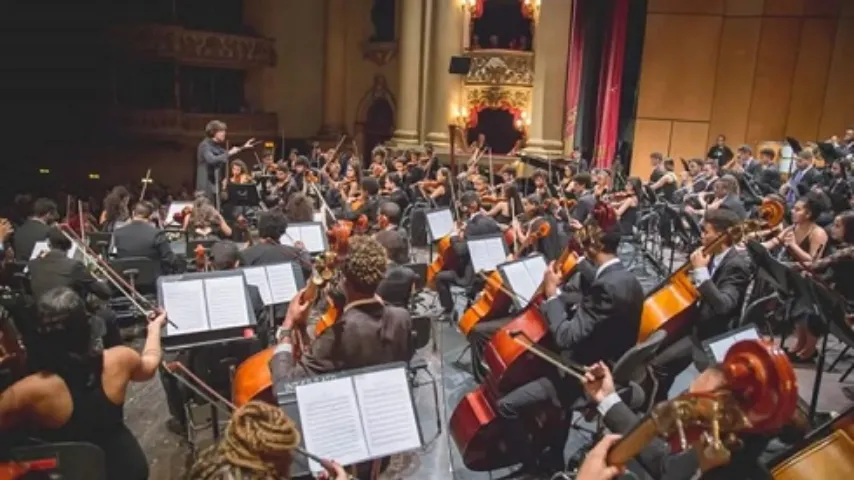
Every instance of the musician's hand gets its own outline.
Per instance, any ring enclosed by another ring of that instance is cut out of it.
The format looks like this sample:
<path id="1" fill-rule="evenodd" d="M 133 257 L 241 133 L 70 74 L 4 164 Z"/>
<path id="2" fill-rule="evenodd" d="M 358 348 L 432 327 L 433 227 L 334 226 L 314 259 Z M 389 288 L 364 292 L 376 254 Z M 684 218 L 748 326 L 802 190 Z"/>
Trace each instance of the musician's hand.
<path id="1" fill-rule="evenodd" d="M 255 138 L 251 138 L 245 142 L 243 146 L 243 148 L 250 148 L 255 140 Z"/>
<path id="2" fill-rule="evenodd" d="M 584 227 L 583 226 L 581 222 L 574 218 L 570 218 L 568 221 L 568 226 L 571 230 L 576 231 L 580 230 Z"/>
<path id="3" fill-rule="evenodd" d="M 240 152 L 240 148 L 235 146 L 233 147 L 231 147 L 228 152 L 229 155 L 234 155 Z"/>
<path id="4" fill-rule="evenodd" d="M 703 252 L 703 248 L 701 247 L 691 253 L 690 257 L 690 261 L 693 268 L 696 269 L 708 267 L 711 259 L 711 256 Z"/>
<path id="5" fill-rule="evenodd" d="M 689 386 L 689 391 L 692 393 L 696 393 L 711 392 L 719 389 L 725 386 L 727 382 L 726 377 L 723 372 L 715 368 L 708 368 L 701 373 Z"/>
<path id="6" fill-rule="evenodd" d="M 609 435 L 604 437 L 587 455 L 578 472 L 574 479 L 579 480 L 610 480 L 615 478 L 624 473 L 626 467 L 620 466 L 608 466 L 606 462 L 607 454 L 609 450 L 621 437 L 618 435 Z"/>
<path id="7" fill-rule="evenodd" d="M 149 317 L 149 322 L 147 326 L 149 331 L 155 331 L 160 332 L 162 328 L 166 323 L 167 315 L 166 311 L 163 309 L 156 309 Z"/>
<path id="8" fill-rule="evenodd" d="M 793 228 L 788 229 L 780 236 L 780 240 L 782 244 L 788 247 L 796 244 L 796 240 Z"/>
<path id="9" fill-rule="evenodd" d="M 544 273 L 543 284 L 545 294 L 547 298 L 551 298 L 557 294 L 557 290 L 561 281 L 561 277 L 556 262 L 552 261 Z"/>
<path id="10" fill-rule="evenodd" d="M 0 218 L 0 242 L 5 241 L 14 231 L 14 227 L 9 221 L 9 220 L 4 218 Z"/>
<path id="11" fill-rule="evenodd" d="M 294 247 L 299 249 L 304 250 L 306 249 L 305 244 L 300 240 L 298 240 L 294 242 Z"/>
<path id="12" fill-rule="evenodd" d="M 609 395 L 616 391 L 612 375 L 607 365 L 600 361 L 591 366 L 587 367 L 587 371 L 584 375 L 585 379 L 583 386 L 585 391 L 595 402 L 600 403 Z"/>
<path id="13" fill-rule="evenodd" d="M 305 290 L 306 292 L 307 287 L 298 292 L 295 297 L 291 300 L 283 325 L 284 328 L 289 329 L 298 326 L 305 325 L 311 308 L 312 302 L 310 301 L 303 301 Z"/>
<path id="14" fill-rule="evenodd" d="M 335 474 L 334 478 L 330 476 L 329 472 L 325 471 L 325 470 L 318 474 L 317 479 L 320 480 L 347 480 L 349 477 L 347 473 L 342 466 L 337 463 L 333 461 L 332 463 L 335 471 L 334 474 Z"/>

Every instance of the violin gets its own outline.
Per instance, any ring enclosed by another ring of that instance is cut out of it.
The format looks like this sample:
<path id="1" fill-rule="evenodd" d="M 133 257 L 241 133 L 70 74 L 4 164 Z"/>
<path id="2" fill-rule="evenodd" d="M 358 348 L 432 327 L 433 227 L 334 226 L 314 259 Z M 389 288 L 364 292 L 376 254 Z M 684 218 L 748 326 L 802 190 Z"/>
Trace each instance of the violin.
<path id="1" fill-rule="evenodd" d="M 690 277 L 691 263 L 687 261 L 645 299 L 641 317 L 641 323 L 638 336 L 638 343 L 642 342 L 657 330 L 665 330 L 668 334 L 667 338 L 672 339 L 686 326 L 688 316 L 684 314 L 699 301 L 699 293 Z M 706 254 L 712 254 L 721 249 L 725 242 L 736 243 L 747 234 L 755 231 L 774 227 L 782 221 L 785 210 L 784 204 L 766 198 L 760 207 L 758 220 L 748 220 L 722 234 L 702 251 Z"/>
<path id="2" fill-rule="evenodd" d="M 198 244 L 194 250 L 194 260 L 197 270 L 201 272 L 210 270 L 209 265 L 208 257 L 206 248 L 202 244 Z"/>
<path id="3" fill-rule="evenodd" d="M 185 217 L 186 219 L 188 215 L 190 215 L 193 209 L 191 205 L 185 207 L 179 212 L 174 214 L 173 217 L 174 222 L 183 225 Z"/>
<path id="4" fill-rule="evenodd" d="M 337 292 L 339 294 L 331 293 L 326 296 L 327 308 L 318 321 L 315 326 L 315 338 L 334 325 L 340 317 L 346 301 L 344 295 Z"/>
<path id="5" fill-rule="evenodd" d="M 390 222 L 387 216 L 380 214 L 377 218 L 378 228 L 381 230 L 385 230 L 390 224 Z"/>
<path id="6" fill-rule="evenodd" d="M 419 181 L 419 185 L 424 188 L 429 190 L 430 189 L 434 189 L 442 185 L 443 185 L 443 183 L 438 181 L 439 180 L 424 180 L 420 182 Z"/>

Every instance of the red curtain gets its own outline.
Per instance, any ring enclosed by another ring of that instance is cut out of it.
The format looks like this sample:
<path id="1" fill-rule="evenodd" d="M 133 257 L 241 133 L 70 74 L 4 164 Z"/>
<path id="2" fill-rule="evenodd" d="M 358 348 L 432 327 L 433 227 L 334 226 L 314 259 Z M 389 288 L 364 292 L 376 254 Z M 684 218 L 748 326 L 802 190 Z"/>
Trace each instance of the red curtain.
<path id="1" fill-rule="evenodd" d="M 580 96 L 584 46 L 583 10 L 586 0 L 575 0 L 573 3 L 570 30 L 568 67 L 567 74 L 566 101 L 565 109 L 566 115 L 564 133 L 565 145 L 570 149 L 574 148 L 578 115 L 578 109 Z"/>
<path id="2" fill-rule="evenodd" d="M 613 0 L 610 22 L 603 48 L 603 58 L 598 90 L 597 125 L 596 146 L 594 158 L 594 165 L 599 168 L 610 168 L 616 151 L 617 142 L 623 69 L 629 7 L 629 0 Z"/>

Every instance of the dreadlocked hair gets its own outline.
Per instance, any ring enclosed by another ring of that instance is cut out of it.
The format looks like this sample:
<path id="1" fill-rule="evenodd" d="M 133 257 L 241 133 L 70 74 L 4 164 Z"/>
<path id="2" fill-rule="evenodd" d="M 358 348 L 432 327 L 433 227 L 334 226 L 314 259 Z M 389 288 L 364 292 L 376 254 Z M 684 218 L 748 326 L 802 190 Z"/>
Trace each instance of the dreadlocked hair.
<path id="1" fill-rule="evenodd" d="M 186 478 L 197 480 L 272 480 L 282 478 L 282 473 L 289 470 L 291 459 L 291 450 L 297 447 L 300 441 L 300 435 L 291 419 L 286 416 L 278 407 L 263 402 L 253 401 L 235 411 L 222 441 L 203 452 L 190 470 Z"/>
<path id="2" fill-rule="evenodd" d="M 387 266 L 387 257 L 384 247 L 371 236 L 358 236 L 350 239 L 347 256 L 342 269 L 347 282 L 355 291 L 365 294 L 373 294 L 385 275 Z"/>

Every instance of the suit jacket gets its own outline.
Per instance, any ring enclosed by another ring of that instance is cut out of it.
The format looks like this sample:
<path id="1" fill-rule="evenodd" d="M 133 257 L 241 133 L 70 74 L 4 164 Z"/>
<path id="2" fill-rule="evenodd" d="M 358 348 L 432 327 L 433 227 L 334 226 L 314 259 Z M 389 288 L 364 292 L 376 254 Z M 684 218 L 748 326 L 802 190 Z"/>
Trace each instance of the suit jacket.
<path id="1" fill-rule="evenodd" d="M 592 212 L 596 203 L 596 199 L 592 192 L 583 192 L 578 199 L 576 205 L 572 210 L 571 217 L 579 222 L 584 223 Z"/>
<path id="2" fill-rule="evenodd" d="M 13 245 L 16 260 L 21 261 L 28 261 L 37 242 L 46 240 L 50 227 L 42 221 L 31 218 L 28 218 L 21 226 L 16 228 L 12 240 L 12 247 Z"/>
<path id="3" fill-rule="evenodd" d="M 729 210 L 737 214 L 741 220 L 745 220 L 748 215 L 743 203 L 741 199 L 737 195 L 731 194 L 724 198 L 721 203 L 719 208 Z"/>
<path id="4" fill-rule="evenodd" d="M 710 279 L 699 285 L 698 290 L 700 295 L 699 314 L 692 330 L 696 340 L 700 341 L 723 333 L 731 327 L 733 321 L 739 318 L 751 277 L 750 263 L 746 253 L 731 248 L 715 267 Z"/>
<path id="5" fill-rule="evenodd" d="M 669 444 L 656 437 L 634 458 L 654 479 L 683 480 L 693 478 L 699 468 L 698 458 L 693 452 L 681 455 L 671 455 Z M 772 480 L 771 476 L 758 460 L 759 456 L 765 449 L 769 441 L 769 437 L 751 436 L 741 436 L 744 443 L 741 449 L 734 451 L 730 462 L 726 465 L 705 472 L 701 478 L 705 480 L 731 480 L 735 479 L 764 480 Z M 641 419 L 623 403 L 619 402 L 611 407 L 603 418 L 603 422 L 608 429 L 617 434 L 627 435 Z"/>
<path id="6" fill-rule="evenodd" d="M 744 171 L 752 177 L 755 178 L 760 174 L 762 170 L 762 166 L 757 159 L 751 159 L 749 163 L 744 167 Z"/>
<path id="7" fill-rule="evenodd" d="M 263 242 L 254 245 L 240 252 L 241 264 L 245 266 L 253 266 L 268 265 L 287 262 L 297 262 L 300 266 L 306 282 L 311 278 L 312 268 L 312 260 L 310 255 L 307 251 L 290 246 L 273 243 Z"/>
<path id="8" fill-rule="evenodd" d="M 28 268 L 33 297 L 37 300 L 46 292 L 57 287 L 70 287 L 83 298 L 90 293 L 94 294 L 102 299 L 108 299 L 112 293 L 109 287 L 95 279 L 81 261 L 67 258 L 67 252 L 61 250 L 53 249 L 43 257 L 34 259 L 29 263 Z"/>
<path id="9" fill-rule="evenodd" d="M 146 221 L 135 220 L 113 231 L 113 240 L 116 258 L 143 257 L 160 263 L 162 270 L 168 272 L 179 271 L 179 260 L 172 250 L 164 232 Z"/>
<path id="10" fill-rule="evenodd" d="M 459 264 L 457 269 L 458 283 L 460 286 L 470 285 L 474 277 L 474 272 L 470 257 L 470 253 L 468 249 L 467 239 L 469 239 L 501 233 L 501 228 L 495 219 L 483 213 L 478 213 L 469 219 L 464 227 L 463 238 L 452 237 L 451 242 L 451 246 L 459 259 Z"/>
<path id="11" fill-rule="evenodd" d="M 600 360 L 614 362 L 636 343 L 636 335 L 639 328 L 644 299 L 644 292 L 637 278 L 620 263 L 616 262 L 603 269 L 584 293 L 581 302 L 572 318 L 568 318 L 568 314 L 564 303 L 558 298 L 552 298 L 545 302 L 541 308 L 547 319 L 552 333 L 559 348 L 574 361 L 583 364 L 592 364 Z M 585 260 L 578 267 L 582 276 L 594 278 L 596 266 Z"/>
<path id="12" fill-rule="evenodd" d="M 414 287 L 418 279 L 418 277 L 415 272 L 408 268 L 396 265 L 391 265 L 386 272 L 385 276 L 377 288 L 377 295 L 384 300 L 387 304 L 408 309 Z"/>
<path id="13" fill-rule="evenodd" d="M 778 166 L 775 164 L 771 164 L 762 168 L 759 175 L 754 177 L 761 189 L 763 194 L 776 193 L 782 184 L 782 178 Z"/>
<path id="14" fill-rule="evenodd" d="M 215 142 L 210 138 L 206 138 L 200 142 L 197 148 L 197 158 L 196 191 L 204 191 L 209 198 L 213 198 L 216 191 L 219 187 L 216 182 L 216 177 L 215 172 L 228 162 L 228 153 L 225 147 Z"/>

